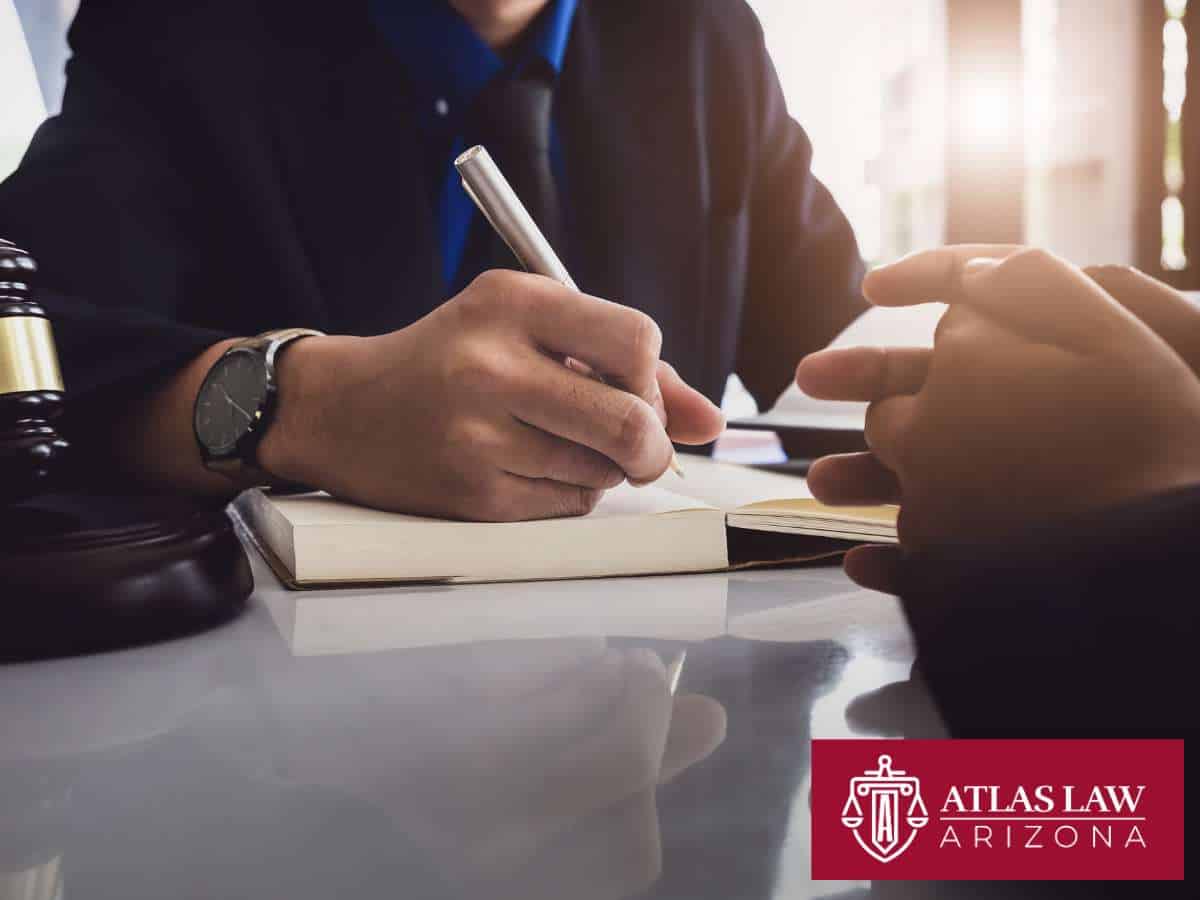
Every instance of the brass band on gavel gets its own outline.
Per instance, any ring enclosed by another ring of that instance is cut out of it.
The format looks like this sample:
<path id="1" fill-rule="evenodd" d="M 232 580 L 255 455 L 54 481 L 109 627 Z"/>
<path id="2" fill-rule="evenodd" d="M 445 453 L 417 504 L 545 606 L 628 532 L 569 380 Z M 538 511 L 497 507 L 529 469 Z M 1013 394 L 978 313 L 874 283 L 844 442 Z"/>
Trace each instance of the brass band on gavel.
<path id="1" fill-rule="evenodd" d="M 0 238 L 0 395 L 20 393 L 64 390 L 51 327 L 44 311 L 33 298 L 31 283 L 37 268 L 31 256 L 8 241 Z"/>

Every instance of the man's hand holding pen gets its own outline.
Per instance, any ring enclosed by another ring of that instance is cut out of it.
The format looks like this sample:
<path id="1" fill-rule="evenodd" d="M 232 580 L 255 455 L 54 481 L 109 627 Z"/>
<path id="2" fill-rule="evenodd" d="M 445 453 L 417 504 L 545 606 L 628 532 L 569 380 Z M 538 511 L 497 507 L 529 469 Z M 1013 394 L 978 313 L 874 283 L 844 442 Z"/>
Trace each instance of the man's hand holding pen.
<path id="1" fill-rule="evenodd" d="M 376 337 L 314 337 L 298 342 L 281 361 L 279 415 L 259 450 L 260 463 L 273 475 L 315 486 L 354 502 L 413 513 L 499 521 L 585 514 L 595 506 L 605 490 L 625 480 L 648 483 L 663 474 L 672 459 L 672 441 L 701 444 L 713 440 L 723 425 L 721 412 L 659 359 L 662 333 L 645 313 L 568 289 L 544 277 L 504 271 L 484 273 L 462 293 L 408 328 Z M 608 383 L 601 383 L 558 362 L 567 355 L 602 373 Z"/>

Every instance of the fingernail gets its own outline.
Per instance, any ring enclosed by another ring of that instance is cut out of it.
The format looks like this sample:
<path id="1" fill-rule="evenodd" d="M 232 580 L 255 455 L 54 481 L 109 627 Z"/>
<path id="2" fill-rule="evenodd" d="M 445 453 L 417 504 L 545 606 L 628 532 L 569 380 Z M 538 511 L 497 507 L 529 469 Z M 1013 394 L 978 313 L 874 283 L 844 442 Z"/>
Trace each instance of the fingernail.
<path id="1" fill-rule="evenodd" d="M 964 274 L 969 276 L 979 274 L 993 269 L 1000 264 L 1001 260 L 995 258 L 981 257 L 968 260 L 964 265 L 963 270 Z"/>

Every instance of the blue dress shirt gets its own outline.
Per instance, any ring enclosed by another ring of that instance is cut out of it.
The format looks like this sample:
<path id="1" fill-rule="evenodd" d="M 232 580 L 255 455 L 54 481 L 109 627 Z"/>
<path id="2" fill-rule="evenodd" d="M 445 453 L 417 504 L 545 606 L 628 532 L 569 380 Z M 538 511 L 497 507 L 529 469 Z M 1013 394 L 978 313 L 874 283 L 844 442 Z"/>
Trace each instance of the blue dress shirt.
<path id="1" fill-rule="evenodd" d="M 556 76 L 561 70 L 578 0 L 552 0 L 508 54 L 502 56 L 484 42 L 447 0 L 370 0 L 375 24 L 387 39 L 410 74 L 417 100 L 419 138 L 429 150 L 433 193 L 443 276 L 447 285 L 454 285 L 470 229 L 478 213 L 463 190 L 453 166 L 453 159 L 466 148 L 461 119 L 479 93 L 497 74 L 521 70 L 540 57 Z M 552 162 L 562 157 L 552 145 Z"/>

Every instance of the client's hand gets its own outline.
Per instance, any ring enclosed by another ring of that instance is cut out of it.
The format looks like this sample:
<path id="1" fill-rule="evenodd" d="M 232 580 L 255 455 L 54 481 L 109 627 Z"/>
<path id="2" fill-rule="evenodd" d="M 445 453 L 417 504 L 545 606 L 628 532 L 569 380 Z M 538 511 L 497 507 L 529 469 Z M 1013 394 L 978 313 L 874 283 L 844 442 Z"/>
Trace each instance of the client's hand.
<path id="1" fill-rule="evenodd" d="M 1200 306 L 1173 288 L 1133 268 L 1122 266 L 1096 266 L 1083 269 L 1085 273 L 1100 285 L 1103 289 L 1145 323 L 1178 353 L 1196 373 L 1200 376 Z"/>
<path id="2" fill-rule="evenodd" d="M 933 351 L 854 349 L 816 353 L 801 362 L 797 375 L 800 386 L 815 397 L 870 401 L 866 436 L 872 452 L 827 458 L 813 465 L 809 482 L 816 496 L 829 503 L 901 502 L 900 539 L 909 548 L 998 537 L 1037 522 L 1060 520 L 1200 480 L 1200 380 L 1169 345 L 1082 271 L 1040 250 L 1017 251 L 1003 259 L 980 259 L 981 247 L 959 247 L 922 253 L 870 273 L 863 289 L 874 304 L 899 306 L 940 299 L 952 305 L 939 327 Z M 847 567 L 853 576 L 863 560 L 849 559 Z"/>
<path id="3" fill-rule="evenodd" d="M 651 317 L 633 309 L 572 291 L 539 276 L 499 271 L 484 273 L 462 293 L 410 327 L 383 336 L 311 338 L 297 343 L 282 359 L 280 415 L 259 450 L 262 464 L 273 475 L 313 485 L 355 502 L 401 511 L 484 520 L 518 520 L 582 514 L 592 509 L 604 491 L 623 481 L 651 482 L 666 470 L 672 453 L 671 440 L 701 444 L 714 438 L 722 426 L 721 412 L 660 360 L 661 332 Z M 597 382 L 560 362 L 567 356 L 603 373 L 609 384 Z"/>

